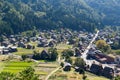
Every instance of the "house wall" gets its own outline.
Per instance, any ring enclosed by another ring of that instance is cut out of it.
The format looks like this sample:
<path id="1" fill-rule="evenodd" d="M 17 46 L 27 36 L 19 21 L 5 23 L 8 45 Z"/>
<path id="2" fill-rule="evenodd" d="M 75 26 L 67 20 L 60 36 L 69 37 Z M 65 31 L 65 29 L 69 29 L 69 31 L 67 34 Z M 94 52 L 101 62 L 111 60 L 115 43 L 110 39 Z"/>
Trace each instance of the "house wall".
<path id="1" fill-rule="evenodd" d="M 0 55 L 4 54 L 3 53 L 2 49 L 1 51 L 0 49 Z"/>

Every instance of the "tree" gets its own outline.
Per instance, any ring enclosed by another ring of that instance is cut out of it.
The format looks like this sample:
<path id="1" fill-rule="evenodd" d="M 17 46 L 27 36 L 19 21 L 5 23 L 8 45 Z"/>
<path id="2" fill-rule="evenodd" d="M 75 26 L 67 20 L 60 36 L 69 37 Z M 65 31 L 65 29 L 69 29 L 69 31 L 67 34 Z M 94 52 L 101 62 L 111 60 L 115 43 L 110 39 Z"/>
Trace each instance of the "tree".
<path id="1" fill-rule="evenodd" d="M 27 68 L 21 72 L 15 75 L 11 73 L 7 72 L 1 72 L 0 75 L 0 80 L 39 80 L 37 75 L 33 73 L 36 71 L 31 67 L 30 67 L 28 68 Z"/>
<path id="2" fill-rule="evenodd" d="M 117 76 L 117 78 L 116 76 L 114 80 L 120 80 L 120 76 Z"/>
<path id="3" fill-rule="evenodd" d="M 70 56 L 73 56 L 74 55 L 74 51 L 70 49 L 66 49 L 68 50 L 64 50 L 62 53 L 62 56 L 66 58 Z"/>
<path id="4" fill-rule="evenodd" d="M 85 74 L 85 70 L 81 68 L 79 68 L 79 74 L 83 74 L 84 75 Z"/>
<path id="5" fill-rule="evenodd" d="M 33 31 L 29 30 L 29 31 L 22 32 L 22 36 L 31 37 L 37 36 L 36 35 L 36 31 L 34 29 Z"/>
<path id="6" fill-rule="evenodd" d="M 111 46 L 112 49 L 117 49 L 115 50 L 120 49 L 120 38 L 119 40 L 115 40 Z"/>
<path id="7" fill-rule="evenodd" d="M 0 75 L 0 80 L 12 80 L 15 75 L 11 73 L 7 72 L 1 72 Z"/>
<path id="8" fill-rule="evenodd" d="M 109 52 L 107 53 L 111 52 L 111 48 L 110 45 L 105 45 L 107 46 L 103 47 L 103 51 L 105 52 Z"/>
<path id="9" fill-rule="evenodd" d="M 1 43 L 4 39 L 4 36 L 0 34 L 0 41 Z"/>
<path id="10" fill-rule="evenodd" d="M 85 75 L 84 74 L 82 78 L 84 79 L 82 80 L 86 80 L 87 76 Z"/>
<path id="11" fill-rule="evenodd" d="M 17 75 L 16 80 L 39 80 L 37 75 L 34 74 L 35 70 L 31 67 L 27 68 L 21 72 Z"/>
<path id="12" fill-rule="evenodd" d="M 105 41 L 103 40 L 98 40 L 96 43 L 97 48 L 101 49 L 105 46 L 107 45 Z"/>
<path id="13" fill-rule="evenodd" d="M 32 58 L 36 60 L 40 60 L 41 58 L 41 54 L 35 51 L 34 52 L 34 53 L 32 57 Z"/>
<path id="14" fill-rule="evenodd" d="M 23 61 L 24 60 L 29 57 L 27 55 L 23 55 L 21 56 Z"/>
<path id="15" fill-rule="evenodd" d="M 55 61 L 57 59 L 58 55 L 57 49 L 55 48 L 51 48 L 48 50 L 49 56 L 49 60 Z"/>
<path id="16" fill-rule="evenodd" d="M 67 62 L 71 64 L 73 63 L 72 59 L 69 57 L 65 59 L 65 62 Z"/>
<path id="17" fill-rule="evenodd" d="M 61 67 L 64 67 L 64 63 L 62 61 L 60 64 Z"/>
<path id="18" fill-rule="evenodd" d="M 82 69 L 85 69 L 86 64 L 84 60 L 81 58 L 77 58 L 75 61 L 74 65 Z"/>
<path id="19" fill-rule="evenodd" d="M 98 40 L 96 43 L 97 48 L 104 52 L 107 52 L 111 50 L 110 45 L 109 45 L 103 40 Z"/>

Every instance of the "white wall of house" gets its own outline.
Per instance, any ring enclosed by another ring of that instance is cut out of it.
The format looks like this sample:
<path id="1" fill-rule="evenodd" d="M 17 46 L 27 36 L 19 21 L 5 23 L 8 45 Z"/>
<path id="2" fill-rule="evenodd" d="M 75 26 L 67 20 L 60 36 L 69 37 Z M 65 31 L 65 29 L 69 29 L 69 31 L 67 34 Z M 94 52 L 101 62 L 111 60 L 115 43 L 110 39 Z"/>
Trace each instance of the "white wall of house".
<path id="1" fill-rule="evenodd" d="M 0 49 L 0 55 L 4 54 L 3 53 L 2 49 L 1 51 Z"/>

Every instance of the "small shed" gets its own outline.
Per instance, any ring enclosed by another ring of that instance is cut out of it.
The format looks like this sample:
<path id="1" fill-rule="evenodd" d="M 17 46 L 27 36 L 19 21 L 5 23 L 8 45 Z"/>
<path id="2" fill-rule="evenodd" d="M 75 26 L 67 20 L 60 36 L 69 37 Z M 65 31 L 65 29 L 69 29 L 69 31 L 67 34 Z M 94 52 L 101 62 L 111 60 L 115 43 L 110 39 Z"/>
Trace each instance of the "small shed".
<path id="1" fill-rule="evenodd" d="M 70 63 L 66 62 L 64 65 L 64 66 L 63 70 L 66 71 L 70 71 L 72 66 Z"/>

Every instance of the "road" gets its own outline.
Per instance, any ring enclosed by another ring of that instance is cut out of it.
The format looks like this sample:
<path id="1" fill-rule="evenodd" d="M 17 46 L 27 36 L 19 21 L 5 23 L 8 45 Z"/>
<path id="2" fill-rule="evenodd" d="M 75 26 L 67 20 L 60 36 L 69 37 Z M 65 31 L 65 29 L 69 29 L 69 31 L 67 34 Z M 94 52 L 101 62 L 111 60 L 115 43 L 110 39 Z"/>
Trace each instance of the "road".
<path id="1" fill-rule="evenodd" d="M 95 60 L 87 60 L 86 57 L 87 59 L 87 54 L 90 49 L 91 48 L 93 43 L 96 39 L 98 37 L 99 31 L 97 31 L 97 32 L 91 41 L 86 49 L 82 54 L 81 58 L 83 58 L 83 59 L 86 63 L 87 65 L 91 66 L 93 63 L 94 62 L 97 64 L 101 64 L 101 63 Z M 105 67 L 109 67 L 114 69 L 115 64 L 102 64 L 103 68 Z"/>
<path id="2" fill-rule="evenodd" d="M 86 63 L 87 65 L 91 65 L 93 62 L 93 60 L 87 60 L 86 57 L 87 59 L 87 54 L 90 49 L 91 48 L 93 43 L 96 39 L 98 37 L 99 31 L 97 31 L 97 32 L 91 41 L 86 49 L 82 54 L 81 58 L 83 58 L 83 59 Z"/>

